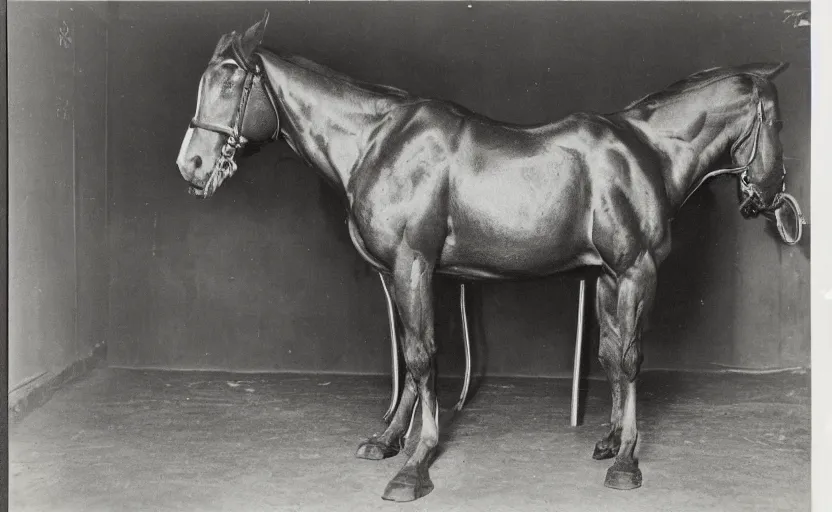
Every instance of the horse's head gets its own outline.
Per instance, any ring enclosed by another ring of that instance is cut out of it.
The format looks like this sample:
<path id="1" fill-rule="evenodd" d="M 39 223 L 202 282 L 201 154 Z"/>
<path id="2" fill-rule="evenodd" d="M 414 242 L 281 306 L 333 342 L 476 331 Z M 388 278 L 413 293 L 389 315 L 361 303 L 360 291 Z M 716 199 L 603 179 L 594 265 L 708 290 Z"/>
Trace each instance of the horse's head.
<path id="1" fill-rule="evenodd" d="M 741 203 L 740 212 L 746 218 L 752 218 L 763 212 L 774 210 L 778 205 L 779 196 L 785 189 L 785 168 L 783 163 L 782 148 L 779 138 L 779 131 L 782 124 L 779 118 L 776 102 L 758 99 L 753 107 L 755 111 L 754 117 L 744 135 L 739 138 L 732 148 L 731 157 L 736 164 L 745 163 L 737 167 L 739 179 L 739 188 Z"/>
<path id="2" fill-rule="evenodd" d="M 782 64 L 773 69 L 766 76 L 753 78 L 754 84 L 752 106 L 754 114 L 743 133 L 731 147 L 731 157 L 737 166 L 733 171 L 739 176 L 740 211 L 744 218 L 755 218 L 761 213 L 771 220 L 776 220 L 781 236 L 786 243 L 795 244 L 800 237 L 803 220 L 796 200 L 785 191 L 786 170 L 783 161 L 783 151 L 779 136 L 782 125 L 775 86 L 768 80 L 785 69 L 786 65 Z M 792 211 L 794 217 L 793 221 L 797 227 L 794 235 L 787 234 L 781 216 L 784 212 L 784 207 Z"/>
<path id="3" fill-rule="evenodd" d="M 264 76 L 255 51 L 262 41 L 268 18 L 267 11 L 263 19 L 251 27 L 242 35 L 233 32 L 221 38 L 199 83 L 196 111 L 182 143 L 177 162 L 181 174 L 190 184 L 189 190 L 192 194 L 206 198 L 211 196 L 223 181 L 236 171 L 235 152 L 248 142 L 263 142 L 277 138 L 279 131 L 279 118 L 273 93 Z"/>

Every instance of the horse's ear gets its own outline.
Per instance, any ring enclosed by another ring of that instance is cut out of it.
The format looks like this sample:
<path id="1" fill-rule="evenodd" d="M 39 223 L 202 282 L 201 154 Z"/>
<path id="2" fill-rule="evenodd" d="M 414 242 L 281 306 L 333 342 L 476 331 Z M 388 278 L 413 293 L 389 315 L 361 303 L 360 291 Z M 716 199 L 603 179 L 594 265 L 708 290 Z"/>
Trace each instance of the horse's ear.
<path id="1" fill-rule="evenodd" d="M 247 30 L 241 39 L 241 43 L 242 49 L 246 57 L 249 57 L 254 50 L 262 43 L 263 38 L 269 17 L 269 12 L 266 10 L 262 19 Z"/>

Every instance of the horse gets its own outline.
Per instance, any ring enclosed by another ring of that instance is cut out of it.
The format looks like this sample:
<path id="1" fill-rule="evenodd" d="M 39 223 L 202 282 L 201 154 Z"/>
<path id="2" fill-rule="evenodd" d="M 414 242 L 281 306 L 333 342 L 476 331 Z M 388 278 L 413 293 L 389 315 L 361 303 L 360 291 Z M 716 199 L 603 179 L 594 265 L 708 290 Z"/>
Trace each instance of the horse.
<path id="1" fill-rule="evenodd" d="M 222 35 L 200 80 L 196 111 L 183 140 L 176 163 L 192 194 L 207 199 L 236 171 L 235 153 L 246 144 L 284 139 L 297 155 L 343 194 L 349 214 L 348 229 L 355 248 L 368 263 L 381 272 L 393 298 L 404 333 L 401 343 L 407 371 L 400 403 L 385 430 L 359 444 L 356 457 L 377 460 L 398 454 L 417 403 L 421 403 L 421 432 L 414 451 L 384 490 L 385 500 L 412 501 L 434 489 L 428 470 L 438 442 L 438 404 L 433 385 L 434 335 L 433 280 L 436 275 L 493 280 L 541 277 L 582 267 L 598 267 L 595 312 L 600 329 L 599 358 L 611 388 L 610 430 L 594 447 L 593 459 L 614 459 L 603 482 L 607 487 L 625 490 L 642 486 L 642 474 L 634 453 L 638 437 L 636 421 L 636 384 L 642 360 L 641 340 L 655 299 L 658 268 L 671 251 L 671 219 L 703 181 L 718 175 L 734 175 L 738 180 L 739 211 L 743 217 L 772 216 L 785 204 L 797 204 L 785 191 L 785 170 L 779 134 L 781 123 L 776 89 L 771 81 L 788 66 L 780 62 L 714 68 L 695 73 L 612 114 L 576 113 L 555 122 L 533 126 L 510 125 L 479 115 L 451 102 L 414 96 L 400 89 L 362 82 L 298 56 L 278 54 L 261 47 L 269 13 L 242 34 L 234 32 Z M 713 169 L 729 157 L 732 167 Z"/>

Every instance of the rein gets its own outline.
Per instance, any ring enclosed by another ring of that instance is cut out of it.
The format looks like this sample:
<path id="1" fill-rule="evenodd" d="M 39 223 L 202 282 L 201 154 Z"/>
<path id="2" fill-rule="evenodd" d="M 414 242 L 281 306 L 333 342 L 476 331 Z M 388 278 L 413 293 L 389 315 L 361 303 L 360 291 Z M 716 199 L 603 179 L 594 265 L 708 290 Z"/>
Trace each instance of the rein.
<path id="1" fill-rule="evenodd" d="M 189 127 L 203 129 L 227 136 L 226 142 L 221 149 L 221 153 L 203 190 L 210 190 L 218 185 L 222 181 L 236 173 L 237 165 L 234 159 L 236 152 L 250 141 L 242 132 L 250 96 L 256 80 L 260 83 L 266 94 L 272 107 L 276 122 L 276 128 L 270 139 L 276 141 L 280 132 L 280 123 L 276 101 L 272 90 L 265 77 L 261 67 L 258 63 L 250 63 L 234 45 L 234 60 L 246 73 L 243 89 L 238 106 L 230 126 L 201 121 L 195 115 L 190 122 Z"/>

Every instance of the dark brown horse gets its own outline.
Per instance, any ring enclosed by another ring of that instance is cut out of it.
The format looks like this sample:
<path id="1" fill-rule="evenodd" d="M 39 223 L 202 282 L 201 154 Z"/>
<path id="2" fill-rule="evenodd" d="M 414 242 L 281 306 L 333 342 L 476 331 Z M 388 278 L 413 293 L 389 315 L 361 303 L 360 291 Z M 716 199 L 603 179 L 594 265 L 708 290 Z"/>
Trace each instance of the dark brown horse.
<path id="1" fill-rule="evenodd" d="M 405 330 L 402 345 L 407 371 L 402 399 L 387 430 L 361 444 L 357 456 L 377 460 L 397 454 L 417 401 L 422 403 L 421 436 L 414 452 L 385 490 L 384 499 L 404 501 L 420 498 L 433 488 L 427 469 L 438 440 L 438 406 L 432 383 L 434 344 L 433 277 L 438 273 L 466 278 L 497 279 L 543 276 L 583 266 L 600 266 L 596 306 L 601 335 L 599 356 L 612 388 L 611 431 L 595 445 L 594 459 L 616 458 L 606 477 L 606 485 L 620 490 L 640 487 L 642 478 L 636 459 L 636 380 L 642 358 L 640 339 L 654 301 L 658 268 L 671 249 L 670 221 L 691 193 L 708 177 L 731 172 L 738 177 L 743 217 L 772 212 L 786 199 L 776 91 L 770 80 L 786 67 L 781 64 L 761 64 L 701 71 L 610 116 L 580 113 L 550 124 L 528 127 L 503 124 L 468 111 L 452 103 L 416 97 L 398 89 L 363 83 L 298 57 L 280 56 L 260 48 L 267 17 L 244 33 L 223 35 L 200 82 L 196 114 L 182 144 L 177 163 L 193 194 L 208 198 L 235 169 L 234 152 L 248 141 L 264 142 L 282 136 L 299 156 L 345 194 L 350 215 L 349 230 L 356 248 L 369 263 L 384 273 Z M 736 167 L 714 170 L 713 165 L 726 155 Z"/>

